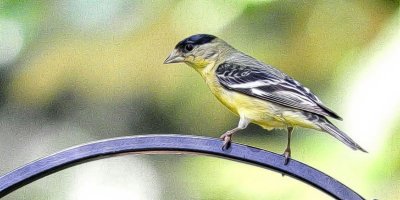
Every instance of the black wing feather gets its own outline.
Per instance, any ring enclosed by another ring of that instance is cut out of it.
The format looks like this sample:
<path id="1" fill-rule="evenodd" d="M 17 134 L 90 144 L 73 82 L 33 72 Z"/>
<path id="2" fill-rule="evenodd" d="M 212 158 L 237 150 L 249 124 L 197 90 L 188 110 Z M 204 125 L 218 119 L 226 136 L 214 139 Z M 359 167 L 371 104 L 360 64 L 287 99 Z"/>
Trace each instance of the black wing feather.
<path id="1" fill-rule="evenodd" d="M 285 106 L 306 111 L 320 115 L 334 117 L 332 118 L 341 119 L 337 114 L 322 104 L 322 103 L 315 95 L 310 92 L 310 90 L 304 87 L 298 82 L 288 76 L 280 77 L 261 68 L 254 68 L 231 63 L 223 63 L 216 68 L 216 73 L 219 83 L 228 90 L 232 90 L 238 92 Z"/>

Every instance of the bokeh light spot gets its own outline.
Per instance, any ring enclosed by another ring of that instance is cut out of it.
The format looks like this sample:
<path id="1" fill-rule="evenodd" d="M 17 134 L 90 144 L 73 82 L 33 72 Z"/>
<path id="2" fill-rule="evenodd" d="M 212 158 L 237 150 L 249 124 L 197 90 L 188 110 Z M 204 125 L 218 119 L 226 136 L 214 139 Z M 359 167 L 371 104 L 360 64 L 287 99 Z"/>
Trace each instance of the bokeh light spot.
<path id="1" fill-rule="evenodd" d="M 12 20 L 4 19 L 0 19 L 0 64 L 8 64 L 12 62 L 16 59 L 20 52 L 23 46 L 24 39 L 23 36 L 22 28 L 18 22 Z"/>

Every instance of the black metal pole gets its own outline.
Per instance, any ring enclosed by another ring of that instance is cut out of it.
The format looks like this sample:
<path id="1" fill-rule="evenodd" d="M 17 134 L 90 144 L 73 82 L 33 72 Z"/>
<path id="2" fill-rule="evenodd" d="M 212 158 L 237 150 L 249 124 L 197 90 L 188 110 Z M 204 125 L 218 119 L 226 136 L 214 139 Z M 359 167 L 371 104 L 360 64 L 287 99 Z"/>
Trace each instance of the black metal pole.
<path id="1" fill-rule="evenodd" d="M 282 173 L 300 180 L 308 184 L 313 186 L 337 199 L 356 200 L 365 199 L 343 184 L 329 176 L 311 167 L 292 159 L 288 165 L 284 165 L 284 157 L 278 154 L 249 146 L 233 143 L 229 149 L 225 151 L 221 150 L 222 141 L 219 139 L 196 136 L 180 135 L 145 135 L 143 136 L 138 136 L 115 138 L 93 142 L 70 148 L 35 161 L 13 171 L 0 177 L 0 198 L 23 186 L 54 172 L 94 159 L 117 155 L 121 153 L 138 153 L 143 154 L 156 152 L 165 154 L 178 152 L 185 153 L 193 153 L 218 157 L 251 164 Z"/>

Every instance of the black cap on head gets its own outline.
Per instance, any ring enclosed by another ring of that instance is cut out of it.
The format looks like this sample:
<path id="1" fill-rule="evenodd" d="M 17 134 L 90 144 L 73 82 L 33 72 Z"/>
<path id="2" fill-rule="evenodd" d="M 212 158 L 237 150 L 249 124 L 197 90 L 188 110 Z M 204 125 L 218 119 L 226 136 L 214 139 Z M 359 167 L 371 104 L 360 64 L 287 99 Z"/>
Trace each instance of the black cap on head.
<path id="1" fill-rule="evenodd" d="M 200 45 L 205 44 L 210 42 L 216 38 L 217 37 L 212 35 L 206 34 L 196 34 L 198 35 L 193 35 L 183 40 L 177 44 L 175 48 L 178 49 L 183 49 L 187 44 L 196 45 Z"/>

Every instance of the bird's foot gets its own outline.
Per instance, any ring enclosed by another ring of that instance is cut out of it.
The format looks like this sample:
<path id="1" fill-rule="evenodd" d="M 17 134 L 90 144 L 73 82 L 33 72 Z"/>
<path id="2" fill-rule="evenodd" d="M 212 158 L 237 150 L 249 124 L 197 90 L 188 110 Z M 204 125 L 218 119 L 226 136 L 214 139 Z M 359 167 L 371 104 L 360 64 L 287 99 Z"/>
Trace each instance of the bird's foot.
<path id="1" fill-rule="evenodd" d="M 220 136 L 220 138 L 224 141 L 222 146 L 222 150 L 226 150 L 229 149 L 230 145 L 231 145 L 232 133 L 229 131 L 227 131 L 227 132 Z"/>
<path id="2" fill-rule="evenodd" d="M 284 158 L 285 156 L 284 165 L 287 165 L 289 163 L 291 156 L 291 149 L 290 148 L 286 148 L 283 154 Z"/>

